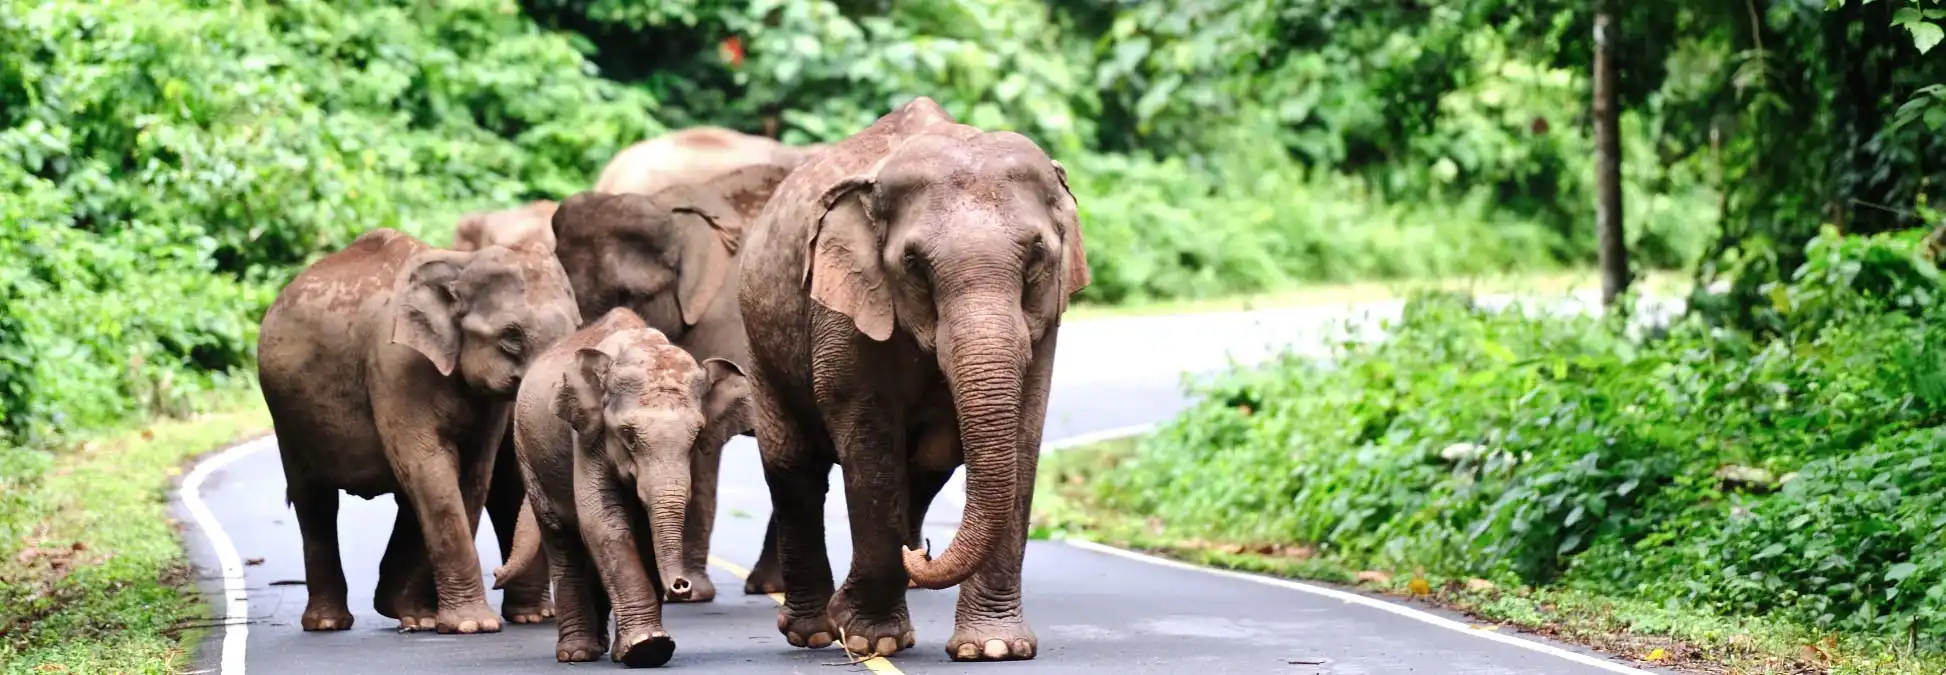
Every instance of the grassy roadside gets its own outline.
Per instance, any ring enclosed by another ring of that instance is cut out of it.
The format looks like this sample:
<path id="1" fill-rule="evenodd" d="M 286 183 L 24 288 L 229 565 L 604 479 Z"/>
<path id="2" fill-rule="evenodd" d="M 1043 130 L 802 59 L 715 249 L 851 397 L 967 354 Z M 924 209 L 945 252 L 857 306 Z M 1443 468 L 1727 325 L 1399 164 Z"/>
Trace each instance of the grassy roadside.
<path id="1" fill-rule="evenodd" d="M 206 603 L 195 593 L 179 533 L 168 511 L 168 492 L 189 459 L 268 430 L 268 415 L 255 388 L 226 392 L 208 402 L 206 413 L 95 434 L 56 454 L 38 476 L 12 475 L 0 480 L 7 494 L 0 498 L 0 610 L 0 662 L 8 673 L 165 673 L 181 671 L 190 649 L 206 630 L 196 626 L 208 613 Z"/>
<path id="2" fill-rule="evenodd" d="M 1159 525 L 1101 507 L 1093 497 L 1089 479 L 1111 469 L 1135 449 L 1140 437 L 1129 437 L 1066 450 L 1043 457 L 1037 479 L 1032 536 L 1036 538 L 1078 538 L 1204 565 L 1347 586 L 1461 611 L 1483 624 L 1516 628 L 1590 647 L 1646 665 L 1693 673 L 1741 675 L 1922 675 L 1946 673 L 1946 656 L 1916 653 L 1907 645 L 1817 632 L 1781 622 L 1725 617 L 1650 598 L 1609 597 L 1566 588 L 1500 588 L 1484 580 L 1420 576 L 1409 570 L 1358 570 L 1344 565 L 1308 546 L 1257 542 L 1221 542 L 1168 536 Z"/>
<path id="3" fill-rule="evenodd" d="M 1514 274 L 1438 280 L 1403 280 L 1296 286 L 1264 292 L 1187 300 L 1174 300 L 1115 305 L 1079 304 L 1070 307 L 1065 316 L 1072 320 L 1118 317 L 1225 312 L 1343 304 L 1403 299 L 1413 291 L 1426 289 L 1469 290 L 1482 295 L 1520 292 L 1541 295 L 1553 295 L 1600 289 L 1600 279 L 1593 269 L 1524 274 Z M 1668 271 L 1653 271 L 1641 274 L 1633 286 L 1641 291 L 1658 295 L 1674 295 L 1688 292 L 1689 277 L 1683 273 Z"/>

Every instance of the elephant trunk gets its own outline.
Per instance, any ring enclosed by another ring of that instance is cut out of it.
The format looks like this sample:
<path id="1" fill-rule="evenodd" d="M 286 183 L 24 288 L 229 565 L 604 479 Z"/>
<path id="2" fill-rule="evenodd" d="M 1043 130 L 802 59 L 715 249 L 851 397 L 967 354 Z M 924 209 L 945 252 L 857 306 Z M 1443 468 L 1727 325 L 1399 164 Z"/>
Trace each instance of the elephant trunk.
<path id="1" fill-rule="evenodd" d="M 1018 287 L 1003 293 L 984 294 L 942 306 L 938 337 L 938 355 L 955 405 L 966 468 L 966 502 L 961 529 L 937 561 L 929 559 L 925 551 L 903 550 L 903 564 L 914 586 L 938 590 L 963 582 L 984 564 L 1016 517 L 1017 493 L 1020 487 L 1018 450 L 1022 389 L 1026 362 L 1030 356 L 1027 332 L 1018 301 Z"/>
<path id="2" fill-rule="evenodd" d="M 535 561 L 539 556 L 540 540 L 538 525 L 532 510 L 531 501 L 523 500 L 517 519 L 510 551 L 503 565 L 495 569 L 492 588 L 501 589 L 508 583 L 522 575 Z"/>
<path id="3" fill-rule="evenodd" d="M 666 597 L 677 600 L 688 599 L 693 588 L 691 580 L 683 576 L 683 531 L 690 492 L 690 471 L 686 462 L 657 462 L 655 468 L 641 473 L 638 485 L 639 496 L 650 518 L 650 533 L 657 571 Z"/>

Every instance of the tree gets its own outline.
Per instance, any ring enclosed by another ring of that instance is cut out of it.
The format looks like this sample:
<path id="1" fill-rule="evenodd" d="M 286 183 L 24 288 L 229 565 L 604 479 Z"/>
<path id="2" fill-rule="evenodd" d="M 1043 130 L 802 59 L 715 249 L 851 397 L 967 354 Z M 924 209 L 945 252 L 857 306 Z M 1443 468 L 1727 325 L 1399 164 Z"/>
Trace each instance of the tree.
<path id="1" fill-rule="evenodd" d="M 1617 80 L 1613 45 L 1614 12 L 1611 0 L 1596 0 L 1593 28 L 1594 47 L 1593 68 L 1593 111 L 1596 142 L 1596 157 L 1598 262 L 1602 278 L 1602 300 L 1604 307 L 1612 307 L 1616 299 L 1629 285 L 1628 253 L 1624 234 L 1621 187 L 1621 162 L 1619 114 L 1616 96 Z"/>

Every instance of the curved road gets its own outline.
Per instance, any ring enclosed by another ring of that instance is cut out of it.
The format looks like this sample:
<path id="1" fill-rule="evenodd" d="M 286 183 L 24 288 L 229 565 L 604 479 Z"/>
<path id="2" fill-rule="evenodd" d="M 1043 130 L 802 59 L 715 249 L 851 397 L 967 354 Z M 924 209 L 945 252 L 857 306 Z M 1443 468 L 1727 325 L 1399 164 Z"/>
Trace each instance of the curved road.
<path id="1" fill-rule="evenodd" d="M 669 668 L 709 673 L 1199 673 L 1377 674 L 1388 673 L 1573 675 L 1644 672 L 1586 650 L 1502 631 L 1472 630 L 1457 615 L 1381 601 L 1354 593 L 1248 575 L 1215 572 L 1090 545 L 1045 541 L 1029 542 L 1024 608 L 1042 644 L 1036 660 L 1006 664 L 957 664 L 945 655 L 957 590 L 912 591 L 908 597 L 919 645 L 890 658 L 850 664 L 841 648 L 807 650 L 788 646 L 775 629 L 776 600 L 742 594 L 739 576 L 756 558 L 769 505 L 753 441 L 739 437 L 725 452 L 712 578 L 721 592 L 713 604 L 668 606 L 664 619 L 678 646 Z M 285 486 L 273 439 L 268 437 L 208 458 L 187 476 L 176 506 L 215 616 L 227 616 L 198 652 L 197 672 L 225 675 L 450 673 L 472 675 L 567 671 L 554 660 L 555 625 L 508 625 L 499 635 L 398 634 L 395 623 L 371 610 L 371 592 L 395 507 L 391 498 L 342 500 L 339 526 L 356 627 L 345 632 L 304 634 L 297 624 L 306 602 L 299 531 L 282 497 Z M 1253 362 L 1285 347 L 1321 355 L 1333 329 L 1356 316 L 1361 332 L 1374 333 L 1377 319 L 1396 317 L 1403 303 L 1392 301 L 1355 306 L 1313 307 L 1239 313 L 1069 321 L 1064 327 L 1045 437 L 1052 443 L 1163 420 L 1185 406 L 1180 376 L 1221 368 L 1228 358 Z M 842 580 L 850 555 L 841 484 L 834 472 L 827 524 L 834 578 Z M 957 477 L 930 511 L 925 528 L 938 548 L 957 525 L 963 486 Z M 478 537 L 484 575 L 500 560 L 485 518 Z M 1558 306 L 1582 312 L 1593 300 L 1585 294 Z M 621 668 L 605 659 L 574 668 Z M 499 592 L 489 591 L 491 605 L 498 610 Z"/>

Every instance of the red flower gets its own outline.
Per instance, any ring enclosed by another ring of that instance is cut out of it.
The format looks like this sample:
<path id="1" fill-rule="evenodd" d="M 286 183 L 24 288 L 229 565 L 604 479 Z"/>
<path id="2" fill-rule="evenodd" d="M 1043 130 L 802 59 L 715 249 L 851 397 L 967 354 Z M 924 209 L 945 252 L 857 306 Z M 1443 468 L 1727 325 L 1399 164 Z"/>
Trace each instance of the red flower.
<path id="1" fill-rule="evenodd" d="M 740 67 L 743 62 L 745 53 L 740 38 L 736 36 L 729 36 L 719 46 L 719 54 L 734 67 Z"/>

